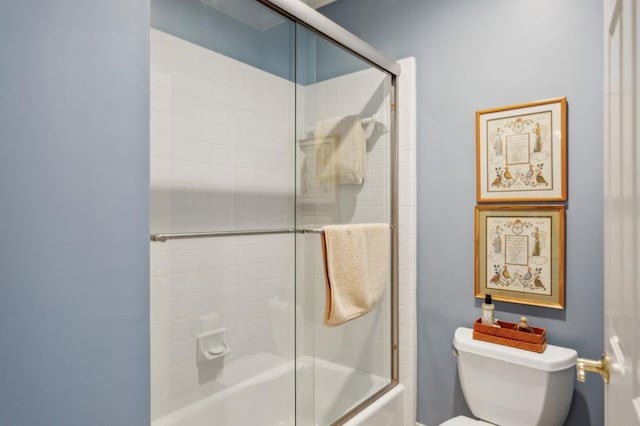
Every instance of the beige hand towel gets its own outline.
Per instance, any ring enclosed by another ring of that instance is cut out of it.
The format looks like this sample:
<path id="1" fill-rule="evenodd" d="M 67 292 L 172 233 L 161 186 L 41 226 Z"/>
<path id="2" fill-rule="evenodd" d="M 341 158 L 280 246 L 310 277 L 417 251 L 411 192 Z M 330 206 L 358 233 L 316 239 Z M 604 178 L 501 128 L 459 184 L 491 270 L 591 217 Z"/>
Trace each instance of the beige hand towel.
<path id="1" fill-rule="evenodd" d="M 390 262 L 391 258 L 390 245 L 390 227 L 386 224 L 357 224 L 353 225 L 332 225 L 323 227 L 323 235 L 322 239 L 324 264 L 325 268 L 326 299 L 324 325 L 332 326 L 339 325 L 368 313 L 382 298 L 386 287 L 390 279 Z"/>
<path id="2" fill-rule="evenodd" d="M 315 167 L 317 181 L 324 183 L 347 184 L 362 184 L 364 179 L 366 167 L 366 135 L 359 116 L 353 115 L 349 116 L 328 118 L 317 123 L 314 130 L 315 148 Z"/>

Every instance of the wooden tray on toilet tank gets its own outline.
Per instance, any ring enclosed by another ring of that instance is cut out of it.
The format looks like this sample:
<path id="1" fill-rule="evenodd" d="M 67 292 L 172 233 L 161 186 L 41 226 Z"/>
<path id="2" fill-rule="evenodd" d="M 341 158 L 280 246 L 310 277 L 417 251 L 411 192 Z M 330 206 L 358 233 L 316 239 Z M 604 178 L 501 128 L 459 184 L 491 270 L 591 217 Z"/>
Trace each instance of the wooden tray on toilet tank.
<path id="1" fill-rule="evenodd" d="M 504 345 L 534 352 L 541 353 L 547 348 L 545 328 L 530 327 L 533 332 L 530 333 L 517 330 L 518 324 L 502 321 L 497 321 L 501 328 L 481 324 L 481 319 L 477 319 L 474 323 L 473 328 L 473 338 L 477 340 Z"/>

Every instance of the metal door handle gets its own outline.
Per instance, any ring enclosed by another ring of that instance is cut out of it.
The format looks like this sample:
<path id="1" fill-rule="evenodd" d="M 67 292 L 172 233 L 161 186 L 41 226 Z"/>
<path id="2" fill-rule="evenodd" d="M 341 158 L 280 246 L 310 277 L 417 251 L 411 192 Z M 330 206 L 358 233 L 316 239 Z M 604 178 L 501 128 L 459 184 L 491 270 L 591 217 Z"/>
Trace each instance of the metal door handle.
<path id="1" fill-rule="evenodd" d="M 599 373 L 605 383 L 609 384 L 609 377 L 610 363 L 608 355 L 604 352 L 600 360 L 594 360 L 583 358 L 578 358 L 576 362 L 576 366 L 577 380 L 580 382 L 586 382 L 585 372 L 592 372 Z"/>

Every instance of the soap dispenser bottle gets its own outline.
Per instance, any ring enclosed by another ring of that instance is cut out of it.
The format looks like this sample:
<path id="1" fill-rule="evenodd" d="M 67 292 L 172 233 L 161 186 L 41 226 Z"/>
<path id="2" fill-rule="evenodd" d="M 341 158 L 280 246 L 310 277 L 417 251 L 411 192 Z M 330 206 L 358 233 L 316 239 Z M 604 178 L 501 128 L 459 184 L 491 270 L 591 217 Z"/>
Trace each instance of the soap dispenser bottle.
<path id="1" fill-rule="evenodd" d="M 485 294 L 484 302 L 482 305 L 482 310 L 481 323 L 487 325 L 494 325 L 495 322 L 494 317 L 494 313 L 495 307 L 493 303 L 492 304 L 492 299 L 490 294 Z"/>

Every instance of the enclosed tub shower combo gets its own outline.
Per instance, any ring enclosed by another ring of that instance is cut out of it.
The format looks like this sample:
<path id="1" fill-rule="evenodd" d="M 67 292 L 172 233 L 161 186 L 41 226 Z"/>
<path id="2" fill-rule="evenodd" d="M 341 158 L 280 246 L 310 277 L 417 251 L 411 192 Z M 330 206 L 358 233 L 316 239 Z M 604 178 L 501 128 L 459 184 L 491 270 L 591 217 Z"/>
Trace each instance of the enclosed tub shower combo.
<path id="1" fill-rule="evenodd" d="M 151 0 L 151 417 L 153 426 L 253 425 L 402 424 L 403 387 L 399 384 L 398 303 L 398 157 L 396 95 L 399 66 L 299 1 L 209 0 Z M 325 324 L 326 278 L 323 251 L 324 226 L 345 224 L 386 224 L 390 230 L 389 247 L 385 247 L 389 267 L 381 297 L 366 314 L 340 324 Z"/>

